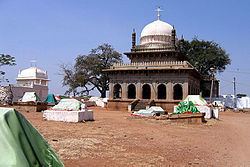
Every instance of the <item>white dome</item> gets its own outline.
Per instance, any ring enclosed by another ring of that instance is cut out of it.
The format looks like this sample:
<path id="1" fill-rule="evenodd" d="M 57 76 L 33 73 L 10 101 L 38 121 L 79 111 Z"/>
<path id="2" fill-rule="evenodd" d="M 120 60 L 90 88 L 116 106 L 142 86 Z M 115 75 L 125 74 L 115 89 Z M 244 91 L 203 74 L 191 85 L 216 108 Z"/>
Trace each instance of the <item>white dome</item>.
<path id="1" fill-rule="evenodd" d="M 43 79 L 47 80 L 48 78 L 47 72 L 40 69 L 36 67 L 32 67 L 22 70 L 19 71 L 18 78 L 16 79 Z"/>
<path id="2" fill-rule="evenodd" d="M 155 21 L 149 24 L 144 27 L 141 33 L 140 44 L 141 45 L 149 47 L 157 47 L 164 46 L 172 44 L 171 43 L 172 30 L 174 29 L 171 25 L 158 19 L 158 20 Z"/>
<path id="3" fill-rule="evenodd" d="M 171 36 L 171 33 L 173 29 L 173 27 L 169 24 L 160 20 L 157 20 L 155 21 L 151 23 L 150 23 L 144 27 L 141 33 L 141 38 L 145 36 L 158 35 L 164 35 Z"/>

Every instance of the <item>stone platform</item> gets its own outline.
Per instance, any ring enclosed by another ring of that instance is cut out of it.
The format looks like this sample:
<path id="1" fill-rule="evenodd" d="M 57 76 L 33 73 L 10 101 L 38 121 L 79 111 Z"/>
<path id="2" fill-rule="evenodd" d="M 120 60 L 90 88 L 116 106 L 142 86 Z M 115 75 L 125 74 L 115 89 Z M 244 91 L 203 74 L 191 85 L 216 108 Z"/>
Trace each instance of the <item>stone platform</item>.
<path id="1" fill-rule="evenodd" d="M 69 122 L 78 122 L 89 121 L 93 121 L 94 119 L 93 115 L 93 111 L 89 110 L 81 111 L 61 111 L 45 110 L 43 113 L 43 118 L 46 120 L 58 121 Z"/>
<path id="2" fill-rule="evenodd" d="M 108 100 L 107 108 L 110 110 L 117 111 L 128 111 L 128 106 L 134 101 L 130 99 L 123 100 L 119 99 L 114 99 L 112 100 Z M 178 104 L 181 101 L 179 100 L 154 100 L 155 105 L 158 106 L 162 107 L 167 113 L 172 112 L 174 110 L 174 106 Z"/>

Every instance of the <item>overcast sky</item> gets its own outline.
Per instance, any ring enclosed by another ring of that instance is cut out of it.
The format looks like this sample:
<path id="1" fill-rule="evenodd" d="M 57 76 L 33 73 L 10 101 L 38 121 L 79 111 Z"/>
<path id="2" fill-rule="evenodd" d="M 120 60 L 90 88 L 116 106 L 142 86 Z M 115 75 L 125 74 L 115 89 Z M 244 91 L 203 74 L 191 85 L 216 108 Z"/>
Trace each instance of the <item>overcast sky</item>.
<path id="1" fill-rule="evenodd" d="M 72 1 L 66 0 L 0 0 L 0 53 L 9 54 L 15 57 L 17 65 L 13 67 L 0 67 L 6 71 L 6 77 L 14 84 L 19 70 L 30 67 L 30 60 L 36 60 L 37 67 L 48 71 L 50 81 L 49 88 L 49 93 L 62 94 L 66 91 L 61 85 L 62 76 L 58 75 L 60 72 L 59 64 L 73 64 L 77 55 L 82 54 L 88 54 L 90 50 L 104 43 L 109 43 L 118 51 L 122 53 L 130 50 L 131 44 L 131 34 L 134 27 L 136 29 L 137 37 L 137 42 L 144 26 L 153 21 L 157 18 L 155 10 L 159 5 L 163 11 L 161 14 L 161 20 L 175 26 L 179 38 L 182 34 L 186 40 L 190 40 L 196 35 L 199 39 L 212 40 L 220 44 L 230 55 L 232 63 L 224 73 L 215 75 L 220 79 L 221 90 L 221 94 L 233 94 L 233 77 L 236 77 L 237 93 L 245 93 L 250 95 L 250 31 L 250 1 L 246 0 L 211 0 L 207 1 L 195 0 L 176 0 L 172 1 L 160 0 L 78 0 Z"/>

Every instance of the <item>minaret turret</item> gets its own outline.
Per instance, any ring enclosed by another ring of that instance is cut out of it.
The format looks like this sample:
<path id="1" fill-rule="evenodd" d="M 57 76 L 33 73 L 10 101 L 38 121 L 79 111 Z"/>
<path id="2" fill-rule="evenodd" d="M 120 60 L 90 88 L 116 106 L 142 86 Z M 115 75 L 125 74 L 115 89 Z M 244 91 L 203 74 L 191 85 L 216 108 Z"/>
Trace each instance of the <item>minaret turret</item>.
<path id="1" fill-rule="evenodd" d="M 171 44 L 174 48 L 176 45 L 176 31 L 174 27 L 174 25 L 171 33 Z"/>
<path id="2" fill-rule="evenodd" d="M 135 48 L 136 44 L 136 34 L 135 29 L 133 29 L 132 38 L 132 48 Z"/>

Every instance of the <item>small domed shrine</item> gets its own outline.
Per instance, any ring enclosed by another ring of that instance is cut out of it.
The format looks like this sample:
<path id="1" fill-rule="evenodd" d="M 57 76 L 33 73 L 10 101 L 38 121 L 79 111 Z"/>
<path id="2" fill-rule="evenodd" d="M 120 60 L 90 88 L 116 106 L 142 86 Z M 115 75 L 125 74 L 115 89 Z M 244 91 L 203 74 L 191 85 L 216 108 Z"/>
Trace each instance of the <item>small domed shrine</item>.
<path id="1" fill-rule="evenodd" d="M 44 71 L 36 67 L 32 67 L 22 70 L 20 70 L 17 79 L 16 77 L 17 83 L 17 84 L 22 85 L 28 85 L 37 84 L 47 86 L 48 84 L 48 78 L 47 71 Z"/>
<path id="2" fill-rule="evenodd" d="M 36 92 L 36 93 L 42 101 L 43 100 L 47 97 L 48 93 L 48 83 L 49 81 L 47 71 L 45 71 L 39 68 L 33 66 L 26 69 L 20 70 L 16 79 L 17 83 L 16 84 L 11 86 L 11 87 L 14 97 L 13 101 L 17 101 L 18 100 L 22 97 L 25 92 Z"/>
<path id="3" fill-rule="evenodd" d="M 173 106 L 185 98 L 188 94 L 199 94 L 200 90 L 200 81 L 201 77 L 199 73 L 187 60 L 185 55 L 180 54 L 176 46 L 179 41 L 176 36 L 176 29 L 168 23 L 160 20 L 160 11 L 159 7 L 157 11 L 158 13 L 157 20 L 145 26 L 141 32 L 140 41 L 139 45 L 136 44 L 136 34 L 133 30 L 132 37 L 132 47 L 130 52 L 123 53 L 130 59 L 130 63 L 126 64 L 121 63 L 115 64 L 109 69 L 103 70 L 109 75 L 109 93 L 108 108 L 118 110 L 128 110 L 140 109 L 153 103 L 156 105 L 160 106 L 164 109 L 171 112 L 173 111 Z"/>

